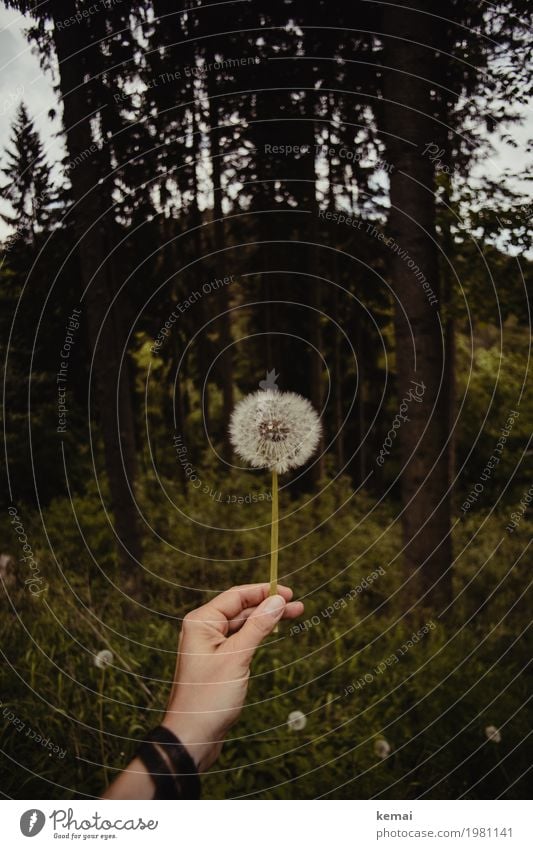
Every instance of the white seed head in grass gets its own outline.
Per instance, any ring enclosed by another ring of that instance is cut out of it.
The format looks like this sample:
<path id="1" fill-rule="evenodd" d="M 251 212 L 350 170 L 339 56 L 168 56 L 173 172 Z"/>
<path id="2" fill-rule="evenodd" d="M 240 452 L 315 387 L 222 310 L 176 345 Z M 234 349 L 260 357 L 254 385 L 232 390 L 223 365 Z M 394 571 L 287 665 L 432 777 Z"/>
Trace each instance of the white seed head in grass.
<path id="1" fill-rule="evenodd" d="M 388 741 L 384 738 L 380 738 L 375 741 L 374 746 L 374 751 L 377 757 L 383 760 L 387 758 L 390 754 L 392 750 L 391 746 Z"/>
<path id="2" fill-rule="evenodd" d="M 94 665 L 100 669 L 104 669 L 113 663 L 113 653 L 107 649 L 103 649 L 97 653 L 94 657 Z"/>
<path id="3" fill-rule="evenodd" d="M 485 726 L 485 734 L 488 740 L 494 743 L 500 743 L 502 738 L 501 739 L 501 734 L 499 729 L 493 725 Z"/>
<path id="4" fill-rule="evenodd" d="M 296 393 L 269 389 L 258 391 L 243 398 L 234 409 L 230 423 L 230 438 L 236 453 L 254 468 L 267 468 L 280 474 L 301 466 L 306 463 L 318 447 L 322 430 L 320 419 L 309 401 Z"/>
<path id="5" fill-rule="evenodd" d="M 292 731 L 299 731 L 304 729 L 307 723 L 307 717 L 302 711 L 296 710 L 289 713 L 287 720 L 287 724 L 288 728 Z"/>

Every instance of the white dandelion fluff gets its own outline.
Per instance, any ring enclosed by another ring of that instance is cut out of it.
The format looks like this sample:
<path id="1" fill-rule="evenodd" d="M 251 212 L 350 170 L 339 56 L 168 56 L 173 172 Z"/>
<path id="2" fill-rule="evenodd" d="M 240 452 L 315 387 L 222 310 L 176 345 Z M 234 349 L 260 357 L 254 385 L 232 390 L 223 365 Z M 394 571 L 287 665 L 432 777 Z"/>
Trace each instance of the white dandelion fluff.
<path id="1" fill-rule="evenodd" d="M 496 743 L 500 743 L 502 738 L 501 737 L 501 732 L 496 726 L 492 725 L 485 726 L 485 734 L 488 740 Z"/>
<path id="2" fill-rule="evenodd" d="M 374 746 L 374 752 L 378 758 L 383 760 L 387 758 L 390 754 L 392 750 L 391 746 L 388 741 L 384 738 L 380 738 L 375 741 Z"/>
<path id="3" fill-rule="evenodd" d="M 287 720 L 287 725 L 290 730 L 295 731 L 299 731 L 304 729 L 307 723 L 307 717 L 301 710 L 296 710 L 289 713 Z"/>
<path id="4" fill-rule="evenodd" d="M 296 393 L 268 389 L 258 391 L 247 396 L 238 403 L 233 412 L 230 423 L 230 437 L 237 454 L 245 461 L 255 468 L 267 468 L 280 474 L 303 465 L 312 455 L 318 447 L 322 430 L 321 423 L 318 415 L 309 401 Z"/>
<path id="5" fill-rule="evenodd" d="M 104 669 L 108 666 L 112 664 L 114 659 L 113 653 L 107 649 L 103 649 L 97 653 L 94 657 L 94 665 L 99 669 Z"/>

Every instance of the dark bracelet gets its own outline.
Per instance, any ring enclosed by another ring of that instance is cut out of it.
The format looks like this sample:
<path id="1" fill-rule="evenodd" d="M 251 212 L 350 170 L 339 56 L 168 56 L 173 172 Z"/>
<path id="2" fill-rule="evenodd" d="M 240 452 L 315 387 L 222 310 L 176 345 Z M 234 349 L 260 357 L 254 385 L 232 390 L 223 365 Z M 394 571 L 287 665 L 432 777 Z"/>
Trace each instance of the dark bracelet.
<path id="1" fill-rule="evenodd" d="M 175 735 L 168 729 L 162 726 L 158 726 L 149 733 L 142 742 L 135 754 L 142 762 L 154 781 L 155 789 L 154 799 L 199 799 L 201 794 L 201 786 L 195 763 L 187 750 Z M 158 747 L 162 749 L 170 762 L 171 768 L 161 754 Z"/>

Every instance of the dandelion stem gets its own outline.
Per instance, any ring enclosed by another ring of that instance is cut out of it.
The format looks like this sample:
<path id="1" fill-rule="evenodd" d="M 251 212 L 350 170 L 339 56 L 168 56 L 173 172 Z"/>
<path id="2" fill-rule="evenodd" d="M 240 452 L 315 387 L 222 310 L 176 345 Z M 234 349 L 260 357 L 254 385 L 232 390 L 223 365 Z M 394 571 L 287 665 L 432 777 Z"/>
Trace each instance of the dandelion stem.
<path id="1" fill-rule="evenodd" d="M 278 523 L 279 519 L 278 500 L 278 476 L 276 471 L 272 469 L 272 511 L 271 534 L 271 554 L 270 577 L 270 595 L 277 595 L 278 571 Z"/>

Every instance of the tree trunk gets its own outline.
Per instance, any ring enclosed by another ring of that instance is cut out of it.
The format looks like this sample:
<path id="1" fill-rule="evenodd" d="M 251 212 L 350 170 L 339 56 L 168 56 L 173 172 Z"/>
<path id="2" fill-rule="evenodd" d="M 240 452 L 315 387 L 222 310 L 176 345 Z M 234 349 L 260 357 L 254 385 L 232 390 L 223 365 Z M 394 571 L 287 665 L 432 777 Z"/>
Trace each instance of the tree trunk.
<path id="1" fill-rule="evenodd" d="M 208 348 L 207 325 L 209 318 L 208 302 L 202 296 L 197 303 L 198 327 L 200 331 L 195 341 L 199 374 L 199 381 L 200 391 L 204 390 L 203 399 L 203 421 L 206 433 L 210 433 L 211 423 L 209 390 L 206 382 L 210 361 L 210 353 Z M 192 109 L 192 135 L 195 152 L 191 169 L 191 180 L 193 192 L 193 197 L 191 213 L 193 232 L 193 241 L 195 256 L 199 261 L 204 255 L 202 232 L 202 219 L 198 204 L 199 191 L 196 161 L 200 150 L 200 140 L 199 127 L 196 110 Z M 204 264 L 200 261 L 195 264 L 196 273 L 201 272 Z"/>
<path id="2" fill-rule="evenodd" d="M 303 191 L 307 208 L 311 211 L 311 216 L 306 216 L 306 228 L 303 237 L 312 243 L 307 249 L 308 263 L 308 276 L 305 285 L 309 307 L 308 316 L 309 340 L 313 346 L 310 355 L 311 359 L 310 380 L 310 399 L 317 412 L 321 413 L 324 397 L 322 379 L 322 365 L 323 345 L 321 316 L 322 310 L 321 287 L 325 285 L 319 277 L 318 222 L 319 209 L 316 194 L 315 147 L 316 138 L 314 121 L 309 118 L 303 126 L 305 143 L 309 146 L 310 154 L 301 158 L 304 178 Z M 324 431 L 322 433 L 311 471 L 311 479 L 317 486 L 324 476 Z"/>
<path id="3" fill-rule="evenodd" d="M 410 604 L 420 598 L 419 605 L 447 603 L 451 596 L 451 570 L 450 509 L 448 487 L 447 419 L 442 382 L 444 362 L 443 339 L 438 303 L 431 303 L 422 275 L 426 278 L 437 300 L 439 296 L 434 185 L 434 166 L 422 150 L 436 131 L 431 116 L 434 112 L 430 91 L 435 52 L 439 37 L 439 19 L 433 16 L 410 11 L 410 2 L 402 1 L 384 8 L 384 30 L 393 37 L 385 36 L 382 119 L 391 170 L 391 205 L 388 230 L 394 242 L 389 244 L 390 275 L 396 295 L 395 323 L 398 405 L 408 398 L 408 421 L 403 421 L 398 432 L 402 470 L 402 525 Z"/>
<path id="4" fill-rule="evenodd" d="M 362 326 L 363 320 L 362 310 L 357 302 L 354 309 L 354 338 L 357 357 L 358 373 L 358 378 L 357 401 L 356 407 L 357 411 L 357 442 L 358 446 L 357 483 L 361 486 L 366 476 L 366 443 L 363 441 L 365 432 L 365 394 L 367 351 L 365 349 L 365 337 Z"/>
<path id="5" fill-rule="evenodd" d="M 219 339 L 221 348 L 224 352 L 219 358 L 219 368 L 223 397 L 222 421 L 224 438 L 224 453 L 227 458 L 231 457 L 231 447 L 229 441 L 229 422 L 234 404 L 233 360 L 231 344 L 232 340 L 231 325 L 230 302 L 228 286 L 223 286 L 216 292 L 219 305 Z M 222 202 L 221 171 L 221 160 L 216 109 L 211 97 L 209 101 L 210 111 L 210 140 L 212 164 L 212 176 L 214 199 L 214 225 L 215 231 L 216 261 L 219 267 L 226 267 L 226 260 L 223 252 L 225 241 Z"/>
<path id="6" fill-rule="evenodd" d="M 335 426 L 335 450 L 337 466 L 337 471 L 339 474 L 343 470 L 344 464 L 344 439 L 343 406 L 343 373 L 341 355 L 341 335 L 340 330 L 333 326 L 333 366 Z M 333 315 L 338 321 L 339 313 L 339 290 L 338 285 L 333 285 Z M 339 284 L 338 273 L 338 265 L 335 254 L 333 262 L 334 266 L 334 273 L 333 280 L 335 284 Z"/>
<path id="7" fill-rule="evenodd" d="M 69 171 L 74 199 L 75 230 L 78 240 L 83 286 L 86 292 L 82 305 L 86 310 L 89 342 L 92 348 L 97 405 L 104 446 L 106 470 L 108 475 L 115 534 L 119 544 L 119 556 L 122 573 L 122 588 L 127 592 L 139 592 L 141 573 L 139 567 L 142 551 L 134 492 L 136 461 L 129 365 L 125 359 L 120 377 L 121 342 L 126 336 L 122 311 L 116 304 L 104 320 L 105 314 L 115 292 L 114 272 L 108 252 L 107 240 L 112 224 L 104 219 L 99 220 L 103 210 L 111 206 L 111 198 L 105 182 L 98 186 L 98 162 L 86 153 L 94 148 L 87 106 L 82 93 L 86 69 L 83 59 L 82 27 L 62 28 L 55 26 L 53 35 L 58 61 L 68 155 L 71 162 L 77 162 Z M 68 2 L 56 2 L 53 7 L 54 24 L 66 18 L 71 10 Z"/>
<path id="8" fill-rule="evenodd" d="M 453 273 L 449 263 L 453 260 L 453 238 L 451 230 L 452 219 L 450 185 L 451 181 L 448 174 L 444 178 L 444 189 L 442 199 L 443 212 L 441 217 L 442 241 L 443 258 L 441 263 L 442 289 L 442 311 L 444 316 L 445 330 L 445 354 L 444 385 L 447 427 L 449 437 L 448 454 L 448 479 L 451 501 L 453 506 L 453 484 L 455 476 L 456 454 L 455 420 L 456 414 L 456 376 L 455 371 L 456 349 L 456 336 Z"/>
<path id="9" fill-rule="evenodd" d="M 335 431 L 335 453 L 337 465 L 337 472 L 344 468 L 344 438 L 343 415 L 343 376 L 341 352 L 341 331 L 333 324 L 333 384 Z M 334 249 L 331 259 L 331 274 L 333 283 L 332 308 L 333 317 L 339 322 L 339 311 L 340 307 L 339 288 L 340 282 L 338 254 Z M 334 189 L 334 175 L 332 163 L 330 159 L 328 177 L 328 207 L 331 212 L 335 212 L 336 204 Z M 334 108 L 334 99 L 331 95 L 329 101 L 330 115 Z"/>

